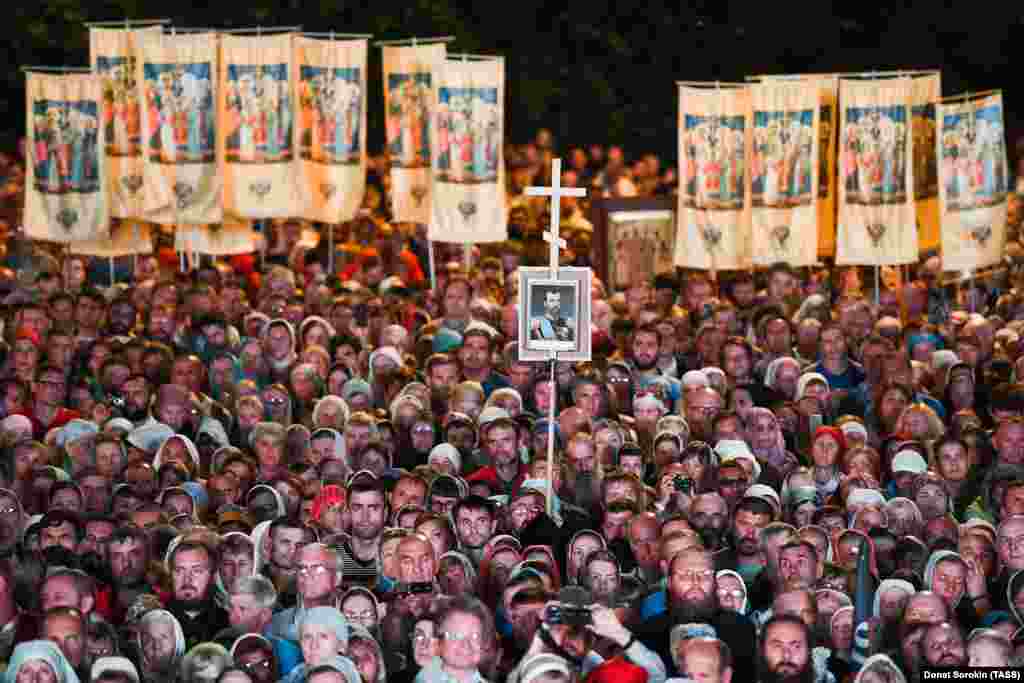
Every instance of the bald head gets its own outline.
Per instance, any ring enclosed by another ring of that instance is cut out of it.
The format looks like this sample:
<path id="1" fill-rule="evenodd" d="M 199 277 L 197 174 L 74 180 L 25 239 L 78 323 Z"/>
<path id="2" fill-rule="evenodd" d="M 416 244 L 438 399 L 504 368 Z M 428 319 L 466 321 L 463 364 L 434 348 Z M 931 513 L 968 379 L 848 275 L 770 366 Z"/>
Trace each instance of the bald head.
<path id="1" fill-rule="evenodd" d="M 433 547 L 425 535 L 417 532 L 406 536 L 399 542 L 396 552 L 398 567 L 399 580 L 405 582 L 428 582 L 433 581 L 436 571 L 436 560 Z"/>

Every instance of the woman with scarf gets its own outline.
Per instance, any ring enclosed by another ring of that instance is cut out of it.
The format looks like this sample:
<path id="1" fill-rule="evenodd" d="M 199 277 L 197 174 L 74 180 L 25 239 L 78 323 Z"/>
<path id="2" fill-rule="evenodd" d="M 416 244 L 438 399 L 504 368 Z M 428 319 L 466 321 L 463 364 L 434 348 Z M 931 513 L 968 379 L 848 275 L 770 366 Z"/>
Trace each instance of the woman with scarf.
<path id="1" fill-rule="evenodd" d="M 781 488 L 783 478 L 793 469 L 800 464 L 796 456 L 787 450 L 784 436 L 779 421 L 771 410 L 761 407 L 751 408 L 747 424 L 746 439 L 755 457 L 764 467 L 759 481 L 773 487 L 776 491 Z"/>
<path id="2" fill-rule="evenodd" d="M 308 673 L 320 666 L 333 666 L 344 675 L 348 683 L 359 683 L 361 678 L 356 666 L 347 656 L 349 646 L 350 628 L 345 618 L 339 610 L 333 607 L 320 606 L 305 610 L 298 628 L 299 643 L 303 657 L 303 662 L 282 679 L 280 683 L 302 683 L 307 680 Z"/>
<path id="3" fill-rule="evenodd" d="M 812 437 L 810 454 L 811 458 L 814 484 L 817 494 L 817 501 L 818 505 L 824 505 L 837 493 L 842 475 L 841 468 L 846 449 L 846 442 L 845 437 L 839 428 L 827 426 L 819 426 Z"/>
<path id="4" fill-rule="evenodd" d="M 977 570 L 969 566 L 958 553 L 948 550 L 936 550 L 929 557 L 924 573 L 924 585 L 927 590 L 933 591 L 945 600 L 951 613 L 955 613 L 957 622 L 968 631 L 978 625 L 982 616 L 991 607 L 984 576 L 980 575 Z"/>
<path id="5" fill-rule="evenodd" d="M 35 683 L 39 681 L 52 681 L 56 683 L 79 683 L 79 677 L 57 645 L 48 640 L 33 640 L 19 643 L 14 649 L 4 673 L 4 683 Z"/>

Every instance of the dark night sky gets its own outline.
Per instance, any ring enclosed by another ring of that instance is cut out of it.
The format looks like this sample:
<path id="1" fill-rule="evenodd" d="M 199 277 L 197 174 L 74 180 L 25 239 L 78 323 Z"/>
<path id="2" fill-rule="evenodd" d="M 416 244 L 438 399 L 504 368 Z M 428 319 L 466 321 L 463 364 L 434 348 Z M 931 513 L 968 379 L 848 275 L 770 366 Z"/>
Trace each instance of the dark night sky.
<path id="1" fill-rule="evenodd" d="M 453 34 L 458 38 L 449 50 L 503 54 L 507 64 L 507 138 L 524 142 L 538 126 L 552 127 L 561 143 L 613 142 L 625 145 L 628 153 L 656 152 L 674 158 L 676 141 L 676 80 L 740 81 L 754 74 L 939 68 L 942 72 L 944 95 L 994 88 L 1005 90 L 1007 127 L 1012 141 L 1024 128 L 1016 85 L 1024 12 L 1011 3 L 915 0 L 897 3 L 757 3 L 732 0 L 634 3 L 599 0 L 556 2 L 532 0 L 384 0 L 338 3 L 289 0 L 247 2 L 245 14 L 230 11 L 228 3 L 168 10 L 168 5 L 144 0 L 69 4 L 64 0 L 50 0 L 41 4 L 62 6 L 35 34 L 11 24 L 6 27 L 9 65 L 36 63 L 85 65 L 88 40 L 72 18 L 119 19 L 130 4 L 133 16 L 172 16 L 178 25 L 219 27 L 302 23 L 307 30 L 367 32 L 383 38 Z M 379 149 L 383 136 L 381 124 L 380 49 L 371 48 L 369 70 L 370 149 Z M 23 80 L 11 67 L 0 113 L 22 131 L 24 106 Z M 15 21 L 32 21 L 24 10 Z"/>

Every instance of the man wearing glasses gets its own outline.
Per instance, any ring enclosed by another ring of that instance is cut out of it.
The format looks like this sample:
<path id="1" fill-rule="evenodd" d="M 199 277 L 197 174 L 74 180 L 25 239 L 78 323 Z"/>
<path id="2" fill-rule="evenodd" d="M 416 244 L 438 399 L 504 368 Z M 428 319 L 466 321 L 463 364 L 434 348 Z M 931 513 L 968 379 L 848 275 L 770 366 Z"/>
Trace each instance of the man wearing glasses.
<path id="1" fill-rule="evenodd" d="M 272 619 L 271 630 L 275 635 L 297 643 L 299 639 L 298 628 L 306 611 L 315 607 L 333 607 L 343 579 L 343 571 L 342 558 L 336 550 L 323 544 L 314 542 L 302 546 L 295 556 L 294 565 L 298 598 L 297 606 L 280 611 Z"/>
<path id="2" fill-rule="evenodd" d="M 1006 589 L 1011 577 L 1016 573 L 1024 568 L 1024 515 L 1013 515 L 1003 519 L 998 528 L 996 536 L 996 549 L 1002 570 L 997 578 L 991 582 L 990 598 L 993 610 L 1007 610 L 1011 609 Z M 976 600 L 978 596 L 971 595 L 972 599 Z"/>
<path id="3" fill-rule="evenodd" d="M 33 382 L 33 399 L 31 415 L 28 416 L 32 423 L 34 437 L 40 438 L 53 428 L 61 427 L 69 421 L 81 416 L 77 412 L 64 407 L 67 396 L 67 383 L 64 374 L 60 369 L 51 367 L 42 367 L 37 373 L 35 382 Z"/>

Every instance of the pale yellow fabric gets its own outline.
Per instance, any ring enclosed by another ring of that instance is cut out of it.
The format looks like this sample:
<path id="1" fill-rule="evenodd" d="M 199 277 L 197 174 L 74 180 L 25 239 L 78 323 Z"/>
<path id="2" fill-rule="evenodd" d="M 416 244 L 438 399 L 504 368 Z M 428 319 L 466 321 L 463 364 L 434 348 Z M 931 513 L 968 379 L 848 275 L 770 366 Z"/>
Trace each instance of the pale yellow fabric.
<path id="1" fill-rule="evenodd" d="M 138 43 L 147 37 L 157 36 L 162 33 L 162 25 L 135 29 L 90 27 L 90 64 L 94 72 L 99 74 L 103 81 L 103 124 L 106 129 L 107 181 L 111 217 L 120 218 L 140 218 L 143 214 L 143 185 L 142 156 L 143 140 L 139 82 L 137 78 Z"/>
<path id="2" fill-rule="evenodd" d="M 392 208 L 396 222 L 429 223 L 431 211 L 431 118 L 435 94 L 434 90 L 439 66 L 444 63 L 446 52 L 445 43 L 412 46 L 388 46 L 383 48 L 383 59 L 386 137 L 390 167 Z"/>
<path id="3" fill-rule="evenodd" d="M 978 99 L 942 104 L 937 107 L 937 119 L 941 131 L 937 144 L 939 159 L 939 203 L 941 211 L 943 266 L 946 270 L 972 270 L 998 263 L 1001 259 L 1006 240 L 1008 170 L 1006 154 L 1002 95 L 999 93 Z"/>
<path id="4" fill-rule="evenodd" d="M 146 36 L 139 40 L 137 79 L 142 90 L 143 116 L 143 209 L 146 220 L 165 225 L 184 223 L 219 223 L 222 219 L 222 185 L 216 157 L 218 36 L 214 33 Z"/>
<path id="5" fill-rule="evenodd" d="M 109 235 L 109 207 L 106 187 L 105 128 L 101 125 L 102 107 L 102 81 L 98 75 L 78 73 L 66 74 L 27 73 L 26 78 L 26 149 L 28 157 L 25 189 L 24 224 L 26 235 L 32 239 L 65 243 L 95 240 Z"/>
<path id="6" fill-rule="evenodd" d="M 919 251 L 934 249 L 940 246 L 940 228 L 938 198 L 938 169 L 936 153 L 936 121 L 934 113 L 934 105 L 941 96 L 941 77 L 938 73 L 913 78 L 913 116 L 915 197 L 918 227 Z"/>
<path id="7" fill-rule="evenodd" d="M 109 238 L 105 237 L 100 239 L 84 242 L 77 242 L 69 245 L 72 253 L 106 257 L 113 257 L 137 254 L 147 254 L 153 252 L 153 246 L 151 225 L 140 221 L 122 220 L 112 222 Z"/>
<path id="8" fill-rule="evenodd" d="M 434 241 L 465 243 L 499 242 L 507 239 L 507 223 L 503 150 L 504 62 L 502 58 L 468 61 L 448 59 L 439 65 L 435 93 L 436 101 L 432 132 L 432 198 L 428 237 Z"/>
<path id="9" fill-rule="evenodd" d="M 366 67 L 368 41 L 364 39 L 331 41 L 297 37 L 295 41 L 295 72 L 292 78 L 297 87 L 295 136 L 300 173 L 301 216 L 307 219 L 334 224 L 353 219 L 362 202 L 365 186 L 366 162 Z"/>
<path id="10" fill-rule="evenodd" d="M 175 250 L 179 252 L 204 254 L 218 256 L 250 253 L 257 250 L 256 239 L 251 220 L 242 219 L 226 214 L 222 223 L 210 225 L 179 225 L 175 230 Z"/>
<path id="11" fill-rule="evenodd" d="M 674 261 L 676 266 L 708 270 L 746 269 L 751 265 L 751 231 L 749 182 L 745 150 L 749 149 L 752 124 L 750 88 L 700 88 L 679 86 L 679 180 L 677 232 Z"/>
<path id="12" fill-rule="evenodd" d="M 255 219 L 296 216 L 301 214 L 301 197 L 299 189 L 299 168 L 291 132 L 297 124 L 295 120 L 293 66 L 295 33 L 265 36 L 243 36 L 224 34 L 221 39 L 220 80 L 218 96 L 218 156 L 223 184 L 223 210 L 241 217 Z"/>
<path id="13" fill-rule="evenodd" d="M 766 265 L 782 261 L 794 266 L 809 266 L 817 260 L 818 187 L 819 177 L 819 89 L 815 80 L 794 82 L 774 81 L 752 85 L 753 132 L 749 158 L 753 248 L 752 259 L 755 264 Z"/>
<path id="14" fill-rule="evenodd" d="M 909 128 L 914 86 L 910 78 L 895 78 L 886 80 L 862 80 L 840 79 L 841 123 L 839 169 L 839 206 L 836 263 L 840 265 L 889 265 L 915 262 L 918 257 L 918 237 L 914 191 L 913 137 Z"/>

